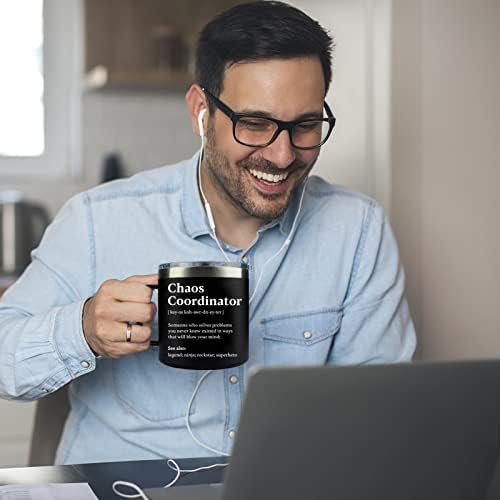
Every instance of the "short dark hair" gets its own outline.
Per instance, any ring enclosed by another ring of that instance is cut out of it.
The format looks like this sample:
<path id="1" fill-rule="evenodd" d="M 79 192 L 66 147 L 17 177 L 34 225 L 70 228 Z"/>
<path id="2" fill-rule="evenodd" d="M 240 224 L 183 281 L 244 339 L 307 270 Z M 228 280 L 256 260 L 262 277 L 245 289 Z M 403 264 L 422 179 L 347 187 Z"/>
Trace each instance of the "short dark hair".
<path id="1" fill-rule="evenodd" d="M 258 1 L 237 5 L 221 13 L 208 23 L 201 31 L 196 52 L 196 78 L 198 84 L 218 96 L 222 90 L 225 70 L 232 64 L 240 61 L 273 58 L 289 58 L 315 55 L 319 57 L 323 71 L 326 94 L 330 84 L 332 75 L 331 61 L 334 42 L 325 29 L 317 22 L 300 10 L 280 1 Z"/>

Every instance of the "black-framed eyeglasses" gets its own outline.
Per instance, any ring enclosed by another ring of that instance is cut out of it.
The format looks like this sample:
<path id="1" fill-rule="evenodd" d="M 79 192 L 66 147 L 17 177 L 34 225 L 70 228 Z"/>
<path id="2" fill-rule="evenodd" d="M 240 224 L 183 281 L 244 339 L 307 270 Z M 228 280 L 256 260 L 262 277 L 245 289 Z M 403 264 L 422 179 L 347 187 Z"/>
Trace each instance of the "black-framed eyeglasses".
<path id="1" fill-rule="evenodd" d="M 307 150 L 319 148 L 328 140 L 335 125 L 336 119 L 325 100 L 324 107 L 327 117 L 314 117 L 291 121 L 284 121 L 252 114 L 241 113 L 235 112 L 219 99 L 203 87 L 202 89 L 215 106 L 230 118 L 233 124 L 233 135 L 235 140 L 242 145 L 253 147 L 267 147 L 273 142 L 284 129 L 288 132 L 291 145 L 297 149 Z"/>

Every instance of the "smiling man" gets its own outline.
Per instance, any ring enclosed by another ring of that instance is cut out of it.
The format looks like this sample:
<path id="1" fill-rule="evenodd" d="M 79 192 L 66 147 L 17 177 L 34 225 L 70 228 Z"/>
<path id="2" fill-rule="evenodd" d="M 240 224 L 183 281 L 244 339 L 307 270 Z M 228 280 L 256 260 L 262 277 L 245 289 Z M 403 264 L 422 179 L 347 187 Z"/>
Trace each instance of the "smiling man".
<path id="1" fill-rule="evenodd" d="M 28 268 L 0 301 L 0 397 L 33 401 L 69 383 L 71 408 L 57 456 L 57 463 L 75 463 L 230 453 L 249 371 L 254 366 L 401 362 L 412 359 L 416 338 L 404 294 L 404 277 L 391 229 L 380 206 L 374 200 L 310 175 L 322 146 L 331 136 L 336 120 L 325 98 L 331 79 L 331 39 L 318 23 L 299 10 L 280 2 L 259 2 L 235 6 L 210 22 L 201 33 L 197 51 L 197 79 L 186 95 L 194 132 L 204 137 L 204 147 L 190 159 L 89 190 L 69 200 L 48 229 Z M 168 367 L 159 363 L 157 351 L 150 348 L 156 310 L 148 284 L 156 283 L 160 262 L 221 261 L 225 259 L 248 262 L 250 290 L 250 355 L 247 364 L 213 372 L 202 380 L 199 372 Z M 188 405 L 191 430 L 186 427 Z M 211 208 L 212 222 L 203 197 Z"/>
<path id="2" fill-rule="evenodd" d="M 257 229 L 264 223 L 282 216 L 288 205 L 292 194 L 309 173 L 319 154 L 319 147 L 328 137 L 335 123 L 333 115 L 324 100 L 327 86 L 318 54 L 300 55 L 288 58 L 271 58 L 265 54 L 259 57 L 249 54 L 243 60 L 227 62 L 219 82 L 203 73 L 203 54 L 199 56 L 200 63 L 198 79 L 205 88 L 193 84 L 187 95 L 188 104 L 193 117 L 197 116 L 201 110 L 208 107 L 211 112 L 208 116 L 207 143 L 201 173 L 201 180 L 217 220 L 221 222 L 220 236 L 224 241 L 246 248 L 255 237 Z M 326 37 L 323 58 L 330 57 Z M 213 87 L 221 88 L 218 98 L 210 91 Z M 323 118 L 323 108 L 328 109 L 329 117 Z M 202 37 L 200 44 L 200 53 L 206 40 Z M 205 37 L 211 34 L 209 27 Z"/>

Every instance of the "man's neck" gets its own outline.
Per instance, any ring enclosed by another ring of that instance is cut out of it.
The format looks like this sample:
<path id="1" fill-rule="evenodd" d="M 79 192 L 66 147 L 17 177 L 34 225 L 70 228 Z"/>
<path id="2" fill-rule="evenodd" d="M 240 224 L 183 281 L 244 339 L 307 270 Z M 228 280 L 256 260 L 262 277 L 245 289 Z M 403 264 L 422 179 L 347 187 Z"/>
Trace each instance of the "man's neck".
<path id="1" fill-rule="evenodd" d="M 201 173 L 201 180 L 204 194 L 209 203 L 216 226 L 216 232 L 217 238 L 232 246 L 244 249 L 247 249 L 255 239 L 259 228 L 265 223 L 265 221 L 252 217 L 246 213 L 231 200 L 227 199 L 227 195 L 219 194 L 207 177 L 206 170 L 202 166 Z M 200 192 L 200 197 L 203 204 L 203 199 Z"/>

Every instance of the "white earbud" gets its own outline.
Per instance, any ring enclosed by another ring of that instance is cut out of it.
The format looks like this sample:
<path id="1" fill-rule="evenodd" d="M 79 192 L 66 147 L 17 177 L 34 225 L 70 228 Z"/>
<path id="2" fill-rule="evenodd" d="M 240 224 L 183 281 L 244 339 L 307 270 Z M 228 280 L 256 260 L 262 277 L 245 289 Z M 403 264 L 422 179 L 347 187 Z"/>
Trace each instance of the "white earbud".
<path id="1" fill-rule="evenodd" d="M 206 108 L 204 108 L 199 112 L 198 116 L 197 120 L 198 120 L 199 133 L 202 138 L 204 134 L 203 120 L 202 122 L 203 117 L 206 112 Z"/>

